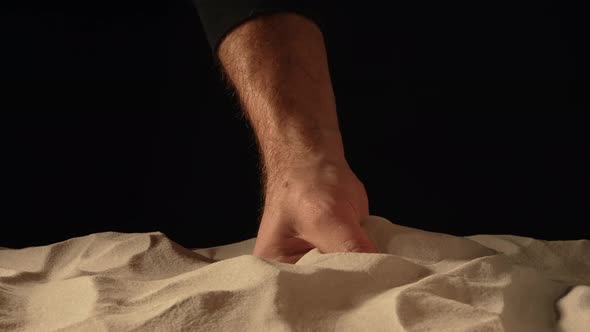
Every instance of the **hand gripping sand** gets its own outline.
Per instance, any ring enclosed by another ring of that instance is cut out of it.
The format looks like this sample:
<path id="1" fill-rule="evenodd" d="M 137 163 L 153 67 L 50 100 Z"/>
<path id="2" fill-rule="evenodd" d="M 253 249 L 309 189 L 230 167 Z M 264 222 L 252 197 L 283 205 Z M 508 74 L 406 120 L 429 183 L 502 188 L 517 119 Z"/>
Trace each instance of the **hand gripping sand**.
<path id="1" fill-rule="evenodd" d="M 251 255 L 255 239 L 217 247 L 191 250 L 178 245 L 159 232 L 131 234 L 109 232 L 80 237 L 46 246 L 21 249 L 0 249 L 0 331 L 350 331 L 443 331 L 590 332 L 590 241 L 544 241 L 509 235 L 482 235 L 458 237 L 399 226 L 372 215 L 363 226 L 383 254 L 345 253 L 322 254 L 315 248 L 293 265 L 268 261 Z"/>

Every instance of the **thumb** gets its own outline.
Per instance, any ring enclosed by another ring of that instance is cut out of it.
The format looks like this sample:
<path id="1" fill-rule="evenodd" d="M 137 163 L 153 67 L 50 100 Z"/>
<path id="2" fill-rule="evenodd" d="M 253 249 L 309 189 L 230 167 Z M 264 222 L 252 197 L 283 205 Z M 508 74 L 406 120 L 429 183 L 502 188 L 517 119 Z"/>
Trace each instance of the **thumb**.
<path id="1" fill-rule="evenodd" d="M 334 222 L 318 228 L 316 233 L 308 240 L 322 253 L 347 252 L 379 253 L 378 249 L 370 240 L 362 227 L 357 223 L 352 223 Z"/>

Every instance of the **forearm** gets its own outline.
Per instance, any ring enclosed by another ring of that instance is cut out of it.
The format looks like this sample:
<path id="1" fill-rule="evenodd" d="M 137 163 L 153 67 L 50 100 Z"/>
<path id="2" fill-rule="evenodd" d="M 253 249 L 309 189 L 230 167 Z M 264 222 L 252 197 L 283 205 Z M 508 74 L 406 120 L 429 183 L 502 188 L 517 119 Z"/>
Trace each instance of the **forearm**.
<path id="1" fill-rule="evenodd" d="M 275 14 L 257 18 L 243 24 L 229 34 L 220 45 L 219 58 L 228 77 L 238 94 L 242 107 L 254 129 L 262 155 L 266 176 L 272 176 L 300 163 L 324 161 L 344 162 L 344 153 L 337 118 L 335 100 L 330 79 L 325 47 L 321 31 L 310 21 L 303 17 L 292 14 Z"/>

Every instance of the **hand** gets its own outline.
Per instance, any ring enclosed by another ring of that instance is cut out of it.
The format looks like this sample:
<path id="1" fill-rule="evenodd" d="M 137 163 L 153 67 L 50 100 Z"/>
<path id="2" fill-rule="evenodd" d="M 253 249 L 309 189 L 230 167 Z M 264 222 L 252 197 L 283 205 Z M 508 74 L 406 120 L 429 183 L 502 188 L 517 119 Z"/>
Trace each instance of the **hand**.
<path id="1" fill-rule="evenodd" d="M 360 225 L 369 214 L 367 193 L 363 185 L 346 163 L 319 162 L 290 168 L 278 175 L 270 176 L 266 187 L 265 204 L 253 255 L 275 261 L 293 264 L 314 247 L 323 253 L 340 252 L 357 252 L 378 253 L 377 249 L 370 241 Z"/>

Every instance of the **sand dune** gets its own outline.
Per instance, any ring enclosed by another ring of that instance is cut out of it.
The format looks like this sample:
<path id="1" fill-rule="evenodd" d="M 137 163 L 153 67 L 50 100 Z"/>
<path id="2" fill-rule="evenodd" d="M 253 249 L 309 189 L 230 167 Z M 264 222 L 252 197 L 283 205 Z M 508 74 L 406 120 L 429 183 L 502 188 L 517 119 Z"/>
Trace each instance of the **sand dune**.
<path id="1" fill-rule="evenodd" d="M 345 253 L 322 254 L 315 248 L 293 265 L 267 261 L 251 255 L 255 239 L 218 247 L 191 250 L 174 243 L 161 233 L 128 234 L 109 232 L 80 237 L 46 246 L 21 249 L 0 249 L 0 331 L 340 331 L 445 331 L 590 332 L 590 241 L 544 241 L 509 235 L 484 235 L 458 237 L 399 226 L 372 215 L 363 226 L 383 254 Z"/>

